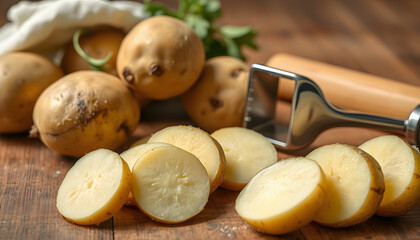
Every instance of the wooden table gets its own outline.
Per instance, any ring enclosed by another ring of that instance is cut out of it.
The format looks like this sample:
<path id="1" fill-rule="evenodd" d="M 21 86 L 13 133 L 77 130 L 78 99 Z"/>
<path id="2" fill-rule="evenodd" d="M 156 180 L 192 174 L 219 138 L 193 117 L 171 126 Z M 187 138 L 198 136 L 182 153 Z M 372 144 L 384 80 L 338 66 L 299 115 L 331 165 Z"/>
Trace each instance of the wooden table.
<path id="1" fill-rule="evenodd" d="M 72 224 L 63 219 L 55 208 L 55 200 L 58 188 L 66 173 L 76 160 L 64 157 L 48 149 L 37 139 L 28 139 L 26 133 L 18 134 L 0 135 L 0 239 L 273 239 L 277 238 L 292 239 L 346 239 L 350 238 L 379 239 L 420 239 L 420 207 L 401 217 L 389 218 L 373 217 L 365 222 L 349 228 L 337 229 L 325 227 L 312 223 L 295 232 L 282 236 L 272 236 L 259 233 L 246 224 L 235 212 L 233 203 L 238 193 L 221 189 L 212 194 L 204 211 L 188 222 L 176 225 L 169 225 L 153 222 L 134 207 L 125 207 L 111 219 L 96 226 L 84 227 Z M 258 51 L 245 50 L 248 63 L 263 63 L 276 52 L 284 52 L 417 85 L 420 85 L 420 1 L 414 0 L 394 1 L 332 0 L 305 1 L 301 0 L 228 0 L 221 2 L 225 14 L 220 20 L 220 24 L 251 25 L 258 29 L 259 35 L 257 41 L 260 47 Z M 358 145 L 368 139 L 385 133 L 366 129 L 338 128 L 327 131 L 320 135 L 313 144 L 299 153 L 304 154 L 319 145 L 338 142 Z M 144 136 L 171 124 L 188 123 L 187 119 L 155 116 L 141 122 L 135 133 L 135 137 Z M 17 0 L 1 0 L 0 5 L 0 26 L 6 22 L 6 11 Z M 281 158 L 288 154 L 279 153 Z"/>

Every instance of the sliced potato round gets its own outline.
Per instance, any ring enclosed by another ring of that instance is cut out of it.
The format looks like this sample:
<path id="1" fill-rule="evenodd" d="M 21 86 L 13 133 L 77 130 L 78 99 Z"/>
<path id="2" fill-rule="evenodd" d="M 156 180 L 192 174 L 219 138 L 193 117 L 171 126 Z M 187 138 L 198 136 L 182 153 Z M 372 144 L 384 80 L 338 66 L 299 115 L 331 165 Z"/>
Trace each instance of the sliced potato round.
<path id="1" fill-rule="evenodd" d="M 126 162 L 116 153 L 112 151 L 104 149 L 98 149 L 87 154 L 83 157 L 79 159 L 66 175 L 58 191 L 57 200 L 57 209 L 67 220 L 81 225 L 93 225 L 104 221 L 110 218 L 117 212 L 118 212 L 127 200 L 131 187 L 131 176 L 129 168 Z"/>
<path id="2" fill-rule="evenodd" d="M 133 143 L 131 144 L 129 148 L 133 148 L 134 147 L 142 144 L 147 143 L 151 136 L 146 136 L 144 137 L 139 139 Z"/>
<path id="3" fill-rule="evenodd" d="M 138 159 L 145 153 L 150 150 L 151 150 L 156 147 L 163 146 L 170 146 L 169 144 L 163 143 L 142 143 L 144 144 L 137 145 L 131 148 L 130 148 L 119 155 L 127 162 L 127 163 L 130 169 L 131 172 L 133 168 Z M 131 192 L 130 192 L 126 205 L 135 205 L 135 200 Z"/>
<path id="4" fill-rule="evenodd" d="M 208 200 L 210 189 L 210 182 L 205 168 L 197 157 L 191 153 L 174 146 L 159 146 L 143 154 L 134 166 L 132 173 L 132 191 L 139 209 L 154 220 L 166 223 L 177 223 L 185 221 L 193 217 L 203 210 Z"/>
<path id="5" fill-rule="evenodd" d="M 235 209 L 244 220 L 259 231 L 271 234 L 285 234 L 296 230 L 312 221 L 323 203 L 325 196 L 326 185 L 325 180 L 326 178 L 320 167 L 315 161 L 301 157 L 299 158 L 293 158 L 280 161 L 264 169 L 258 173 L 240 193 L 236 201 Z"/>
<path id="6" fill-rule="evenodd" d="M 362 150 L 352 146 L 341 144 L 332 144 L 317 148 L 306 156 L 318 162 L 327 177 L 327 197 L 324 204 L 317 215 L 314 220 L 323 225 L 334 227 L 344 227 L 354 225 L 366 220 L 372 216 L 376 211 L 382 199 L 384 190 L 384 179 L 383 174 L 379 165 L 373 157 Z"/>
<path id="7" fill-rule="evenodd" d="M 172 126 L 163 129 L 152 135 L 148 142 L 161 142 L 168 143 L 183 149 L 193 154 L 198 157 L 206 169 L 209 177 L 210 178 L 211 188 L 210 192 L 214 192 L 221 183 L 223 179 L 223 175 L 225 164 L 225 156 L 223 151 L 217 141 L 212 138 L 209 134 L 198 128 L 190 126 Z"/>
<path id="8" fill-rule="evenodd" d="M 233 190 L 237 191 L 243 189 L 248 182 L 262 169 L 276 162 L 277 162 L 277 152 L 273 145 L 261 134 L 249 129 L 238 127 L 221 128 L 210 135 L 217 140 L 222 147 L 226 157 L 226 167 L 221 187 L 229 190 Z"/>
<path id="9" fill-rule="evenodd" d="M 373 156 L 377 160 L 381 167 L 384 175 L 385 183 L 385 189 L 384 196 L 376 214 L 382 216 L 396 216 L 401 215 L 412 209 L 416 206 L 420 204 L 420 153 L 414 149 L 400 138 L 396 136 L 388 135 L 390 136 L 382 136 L 374 138 L 362 144 L 359 148 L 360 148 Z"/>

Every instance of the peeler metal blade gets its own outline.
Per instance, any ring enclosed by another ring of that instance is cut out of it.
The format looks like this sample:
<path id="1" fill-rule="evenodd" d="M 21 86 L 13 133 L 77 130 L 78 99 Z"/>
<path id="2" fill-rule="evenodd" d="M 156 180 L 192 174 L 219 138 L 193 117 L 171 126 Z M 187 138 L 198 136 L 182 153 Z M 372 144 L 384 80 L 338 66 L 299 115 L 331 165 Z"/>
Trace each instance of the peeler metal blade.
<path id="1" fill-rule="evenodd" d="M 266 137 L 278 148 L 284 150 L 293 150 L 302 148 L 308 145 L 323 131 L 329 128 L 342 126 L 374 128 L 387 131 L 404 133 L 409 143 L 419 146 L 420 140 L 419 132 L 420 112 L 420 104 L 411 113 L 408 119 L 398 119 L 359 113 L 339 108 L 326 100 L 322 91 L 316 83 L 307 77 L 297 74 L 259 64 L 253 64 L 250 69 L 249 80 L 246 102 L 244 111 L 243 126 L 247 128 L 252 129 L 262 134 Z M 278 97 L 278 93 L 282 86 L 281 81 L 291 81 L 294 86 L 293 96 L 290 101 L 281 101 Z"/>

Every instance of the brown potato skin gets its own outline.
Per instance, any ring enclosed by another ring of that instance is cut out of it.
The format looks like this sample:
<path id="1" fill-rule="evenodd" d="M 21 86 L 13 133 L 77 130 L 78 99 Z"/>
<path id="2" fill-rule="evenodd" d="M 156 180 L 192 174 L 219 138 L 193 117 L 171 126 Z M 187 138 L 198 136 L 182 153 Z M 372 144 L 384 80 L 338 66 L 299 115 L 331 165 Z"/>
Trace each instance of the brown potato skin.
<path id="1" fill-rule="evenodd" d="M 163 100 L 179 95 L 187 90 L 195 83 L 199 76 L 203 67 L 205 60 L 205 54 L 204 47 L 201 40 L 196 34 L 192 28 L 180 20 L 166 16 L 156 16 L 147 19 L 136 25 L 127 35 L 124 39 L 117 57 L 117 68 L 119 77 L 131 88 L 146 98 Z"/>
<path id="2" fill-rule="evenodd" d="M 127 87 L 116 77 L 110 74 L 96 71 L 79 71 L 74 73 L 67 75 L 56 82 L 46 89 L 41 95 L 35 105 L 33 117 L 34 121 L 34 129 L 38 131 L 41 139 L 44 144 L 50 148 L 62 154 L 75 157 L 79 157 L 89 152 L 99 148 L 103 148 L 115 150 L 123 144 L 134 131 L 138 123 L 140 116 L 140 108 L 136 100 L 132 95 Z"/>
<path id="3" fill-rule="evenodd" d="M 109 52 L 112 52 L 112 56 L 108 62 L 109 67 L 104 71 L 117 76 L 116 65 L 116 60 L 117 56 L 121 43 L 125 36 L 125 33 L 121 30 L 115 28 L 109 27 L 99 27 L 99 28 L 90 30 L 82 35 L 79 40 L 79 43 L 84 52 L 90 57 L 100 59 L 106 57 Z M 75 50 L 71 41 L 67 46 L 65 50 L 61 64 L 63 71 L 67 74 L 78 71 L 83 70 L 91 70 L 89 64 L 81 57 L 78 54 Z"/>
<path id="4" fill-rule="evenodd" d="M 55 65 L 49 58 L 34 53 L 26 52 L 11 52 L 0 56 L 0 133 L 13 133 L 26 131 L 30 129 L 32 125 L 32 114 L 35 103 L 40 94 L 51 84 L 63 76 L 61 69 Z"/>
<path id="5" fill-rule="evenodd" d="M 187 113 L 194 122 L 200 127 L 207 131 L 212 132 L 221 128 L 228 127 L 241 126 L 242 124 L 247 88 L 248 84 L 249 68 L 246 63 L 238 59 L 227 56 L 222 56 L 210 59 L 206 62 L 201 75 L 195 85 L 182 95 L 182 103 Z"/>

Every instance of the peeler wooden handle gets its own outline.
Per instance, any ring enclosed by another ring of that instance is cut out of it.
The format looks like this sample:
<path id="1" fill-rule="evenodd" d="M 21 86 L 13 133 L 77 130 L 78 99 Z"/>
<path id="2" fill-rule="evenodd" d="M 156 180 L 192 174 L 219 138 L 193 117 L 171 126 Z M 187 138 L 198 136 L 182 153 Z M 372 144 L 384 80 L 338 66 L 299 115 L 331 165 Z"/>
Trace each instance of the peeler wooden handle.
<path id="1" fill-rule="evenodd" d="M 267 61 L 266 65 L 272 67 L 305 76 L 316 82 L 320 87 L 328 101 L 339 107 L 352 110 L 383 116 L 407 119 L 412 110 L 420 103 L 420 87 L 369 74 L 299 57 L 293 55 L 280 53 L 273 56 Z M 279 98 L 290 100 L 293 95 L 294 85 L 293 81 L 288 81 L 284 80 L 279 82 Z"/>

